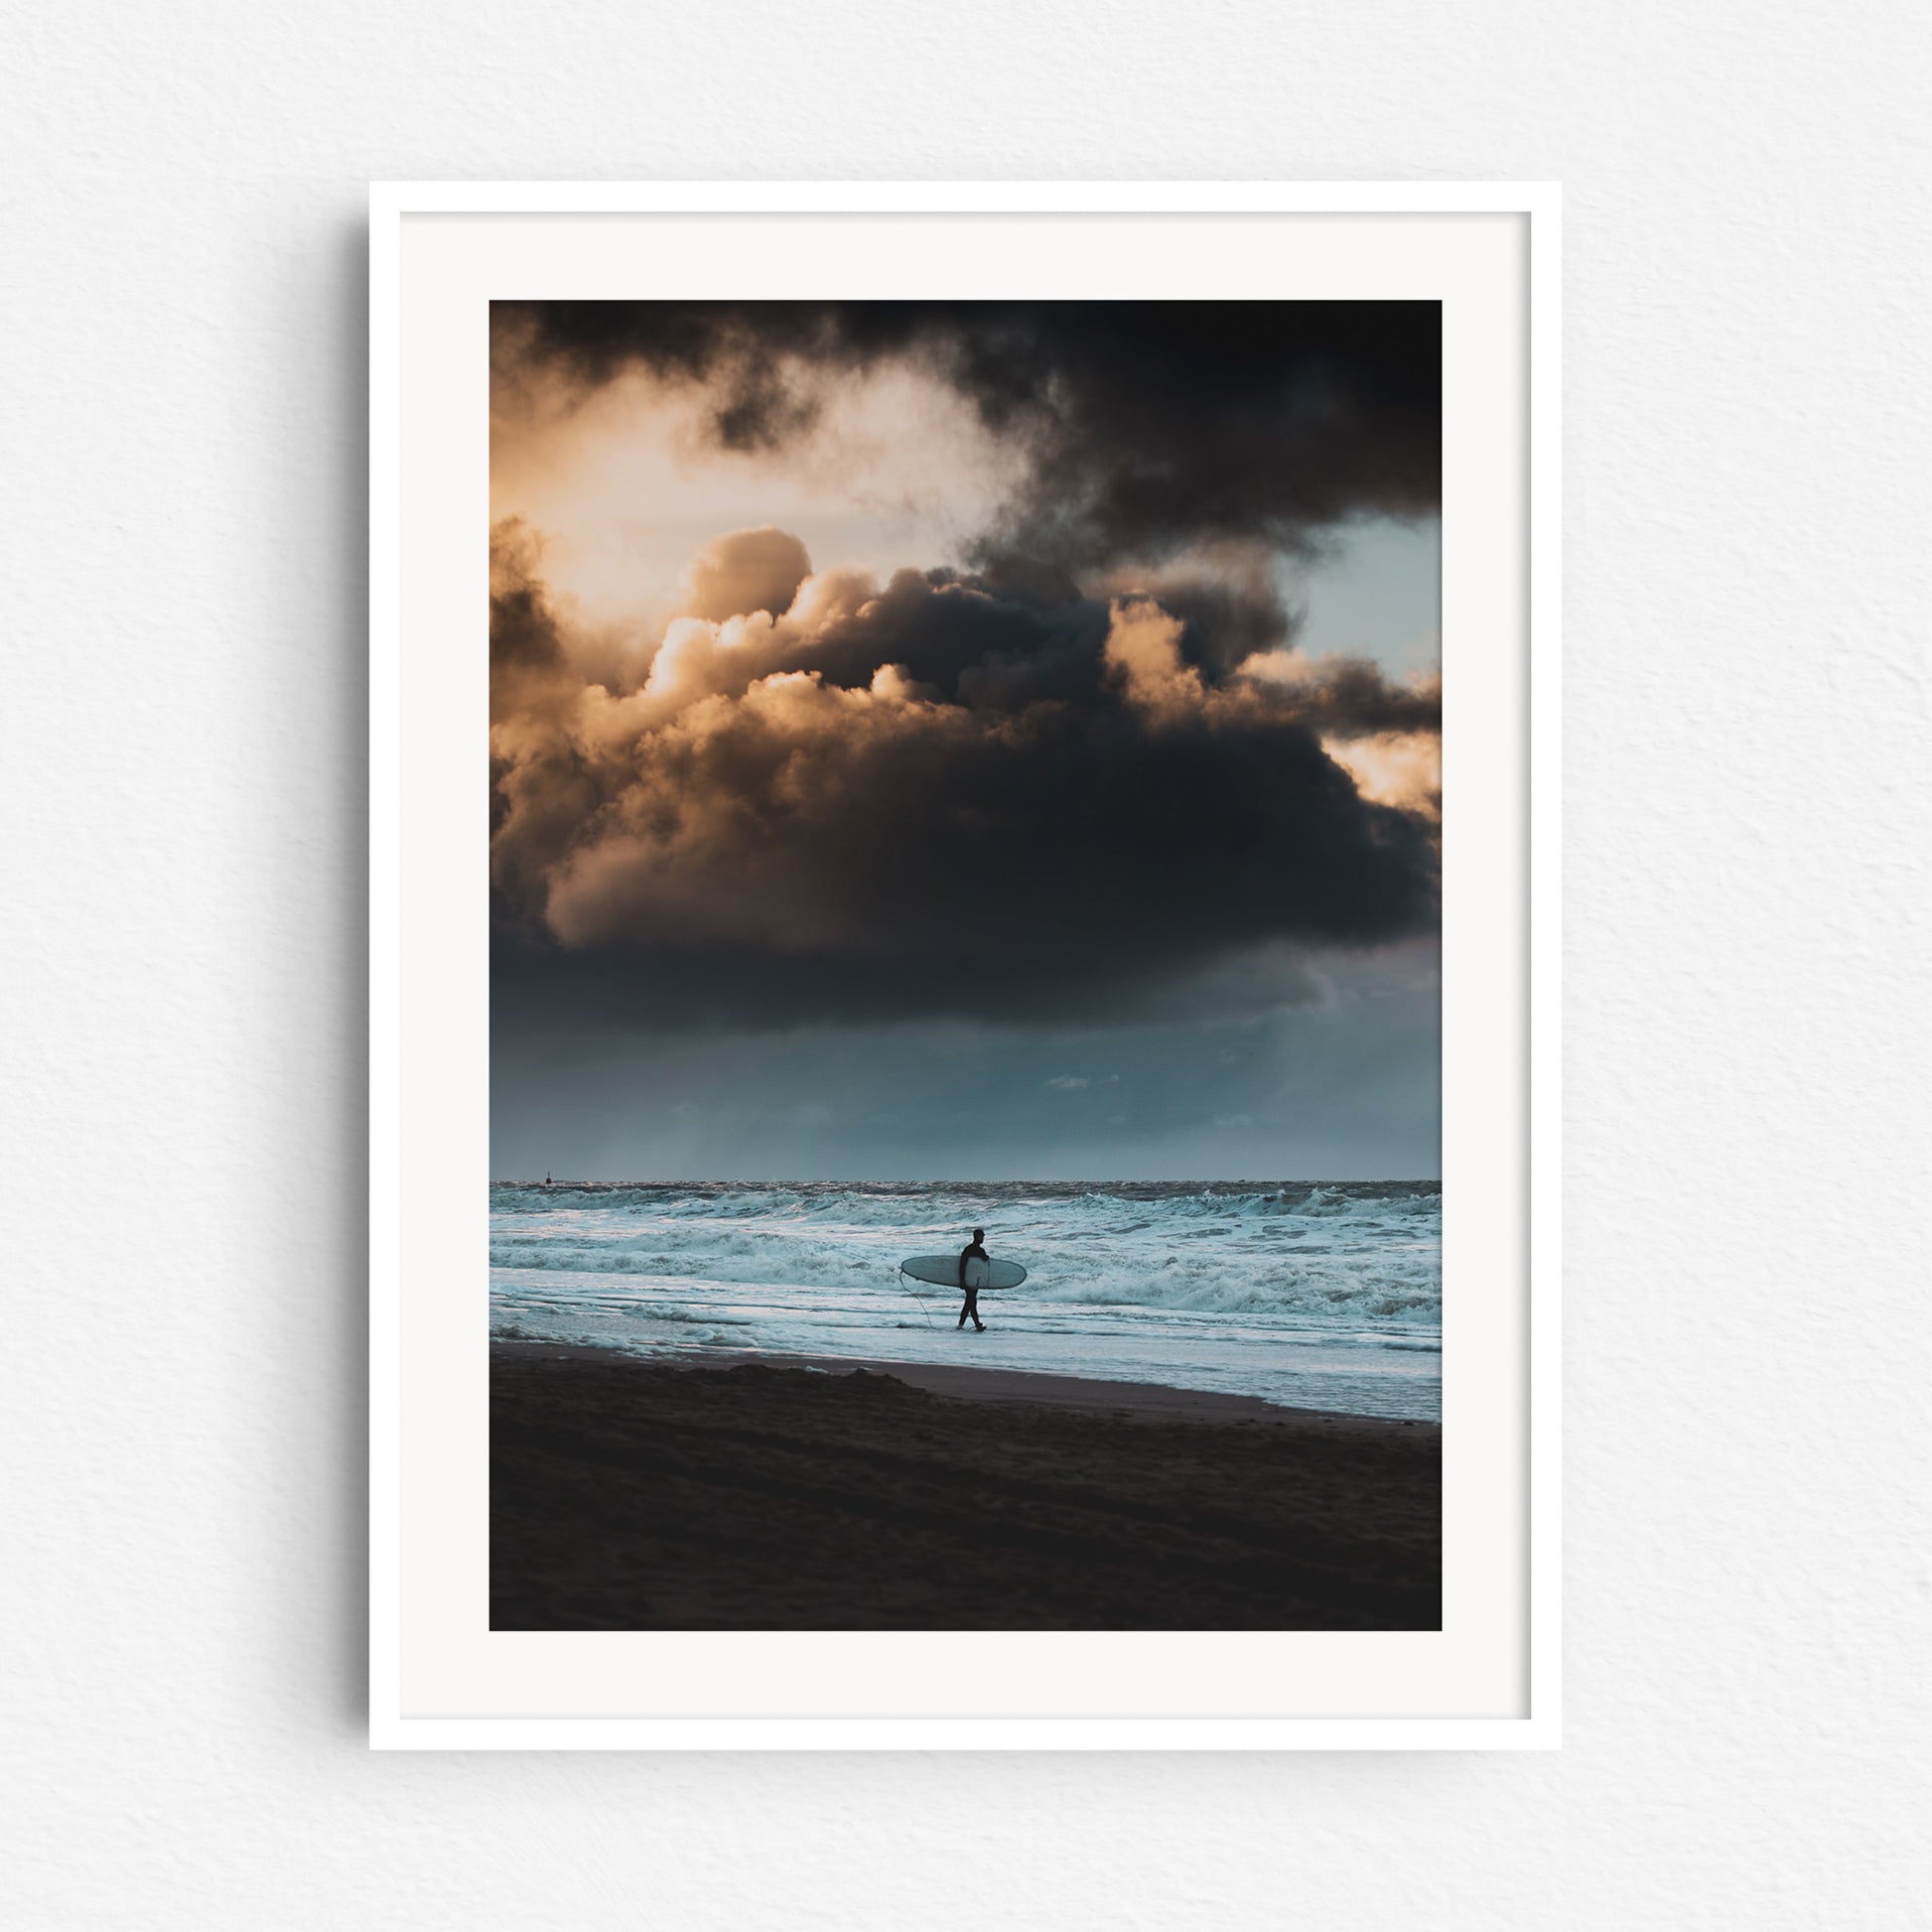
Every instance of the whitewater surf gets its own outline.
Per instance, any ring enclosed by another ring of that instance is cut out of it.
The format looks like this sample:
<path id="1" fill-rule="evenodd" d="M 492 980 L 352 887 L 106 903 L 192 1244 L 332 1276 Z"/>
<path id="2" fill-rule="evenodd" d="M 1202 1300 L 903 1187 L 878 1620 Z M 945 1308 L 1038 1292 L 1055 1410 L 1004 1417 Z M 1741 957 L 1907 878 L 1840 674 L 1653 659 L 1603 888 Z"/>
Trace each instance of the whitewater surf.
<path id="1" fill-rule="evenodd" d="M 954 1254 L 980 1225 L 992 1251 L 1026 1255 L 1032 1274 L 1024 1290 L 1000 1300 L 997 1325 L 974 1340 L 972 1360 L 991 1365 L 1216 1390 L 1361 1414 L 1440 1420 L 1441 1200 L 1438 1182 L 568 1183 L 501 1182 L 490 1189 L 490 1314 L 494 1332 L 602 1344 L 659 1356 L 715 1347 L 872 1359 L 958 1360 L 957 1331 L 928 1327 L 897 1270 L 915 1249 Z"/>

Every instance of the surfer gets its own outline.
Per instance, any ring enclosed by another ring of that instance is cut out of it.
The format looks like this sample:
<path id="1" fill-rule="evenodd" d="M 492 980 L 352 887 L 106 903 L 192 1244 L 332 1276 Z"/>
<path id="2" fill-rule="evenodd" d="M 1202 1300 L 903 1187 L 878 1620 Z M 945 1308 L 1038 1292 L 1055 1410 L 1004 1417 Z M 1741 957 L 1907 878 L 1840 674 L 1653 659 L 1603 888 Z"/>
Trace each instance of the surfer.
<path id="1" fill-rule="evenodd" d="M 956 1327 L 963 1329 L 969 1314 L 977 1331 L 984 1332 L 986 1324 L 980 1319 L 977 1308 L 978 1288 L 968 1282 L 968 1264 L 975 1259 L 985 1263 L 989 1258 L 983 1244 L 984 1228 L 974 1228 L 972 1241 L 961 1252 L 958 1265 L 958 1284 L 964 1296 L 964 1302 Z"/>

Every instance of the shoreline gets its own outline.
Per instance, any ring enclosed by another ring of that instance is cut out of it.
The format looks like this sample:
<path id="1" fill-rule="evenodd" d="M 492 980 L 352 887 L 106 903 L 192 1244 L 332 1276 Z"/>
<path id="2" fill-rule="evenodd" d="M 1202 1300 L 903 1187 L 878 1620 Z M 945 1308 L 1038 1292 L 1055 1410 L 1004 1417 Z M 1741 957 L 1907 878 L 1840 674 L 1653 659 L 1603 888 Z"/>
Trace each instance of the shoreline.
<path id="1" fill-rule="evenodd" d="M 1213 1424 L 1254 1423 L 1270 1426 L 1329 1427 L 1340 1430 L 1423 1432 L 1439 1436 L 1442 1424 L 1431 1420 L 1391 1418 L 1271 1403 L 1264 1398 L 1146 1382 L 1101 1379 L 969 1363 L 943 1364 L 876 1358 L 696 1347 L 657 1357 L 590 1344 L 490 1335 L 490 1359 L 528 1356 L 557 1361 L 693 1371 L 755 1366 L 846 1377 L 861 1374 L 889 1377 L 928 1394 L 956 1401 L 1031 1404 L 1151 1421 L 1181 1420 Z"/>

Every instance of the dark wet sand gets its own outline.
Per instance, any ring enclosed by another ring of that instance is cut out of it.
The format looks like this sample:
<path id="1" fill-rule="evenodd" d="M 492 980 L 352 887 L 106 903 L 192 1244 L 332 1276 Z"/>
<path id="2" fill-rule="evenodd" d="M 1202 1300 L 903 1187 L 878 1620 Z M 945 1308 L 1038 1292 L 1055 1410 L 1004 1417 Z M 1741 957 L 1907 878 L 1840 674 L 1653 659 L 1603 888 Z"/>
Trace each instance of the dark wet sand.
<path id="1" fill-rule="evenodd" d="M 1440 1620 L 1440 1430 L 1277 1407 L 1248 1398 L 969 1367 L 719 1356 L 706 1366 L 675 1366 L 557 1343 L 491 1343 L 491 1628 L 502 1629 L 678 1628 L 919 1629 L 1438 1628 Z"/>

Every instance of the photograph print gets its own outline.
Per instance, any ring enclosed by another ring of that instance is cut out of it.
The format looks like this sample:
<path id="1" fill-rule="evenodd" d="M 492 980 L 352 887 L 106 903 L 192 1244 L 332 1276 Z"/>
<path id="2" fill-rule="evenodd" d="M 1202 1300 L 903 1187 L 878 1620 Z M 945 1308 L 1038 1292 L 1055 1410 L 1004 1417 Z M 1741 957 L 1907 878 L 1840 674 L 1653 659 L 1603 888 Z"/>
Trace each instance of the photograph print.
<path id="1" fill-rule="evenodd" d="M 489 309 L 489 1621 L 491 1630 L 1435 1630 L 1442 1624 L 1442 324 L 1436 301 L 732 302 L 498 300 Z"/>

